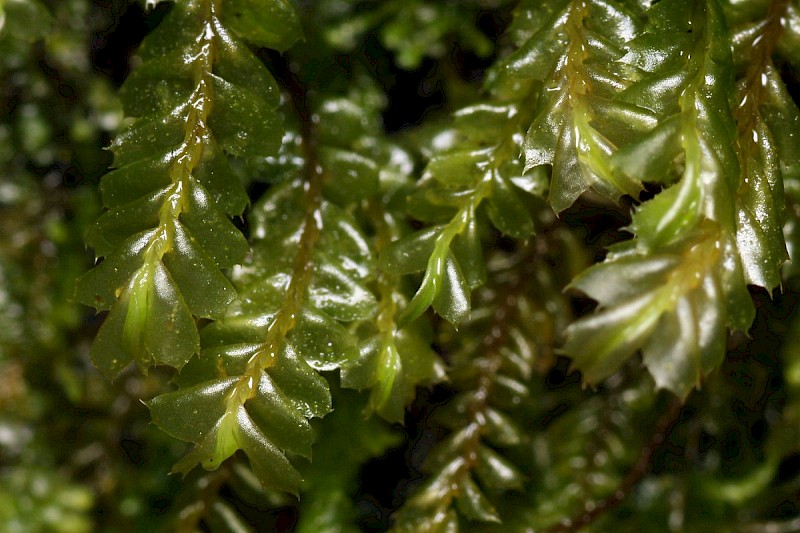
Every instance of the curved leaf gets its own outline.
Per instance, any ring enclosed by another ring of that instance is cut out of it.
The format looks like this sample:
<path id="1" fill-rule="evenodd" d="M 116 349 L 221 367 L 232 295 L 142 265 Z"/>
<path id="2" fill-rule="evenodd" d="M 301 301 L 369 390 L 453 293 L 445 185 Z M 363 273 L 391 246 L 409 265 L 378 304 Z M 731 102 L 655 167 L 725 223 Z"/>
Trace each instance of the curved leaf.
<path id="1" fill-rule="evenodd" d="M 712 370 L 722 361 L 727 344 L 727 326 L 746 331 L 753 319 L 754 313 L 732 237 L 709 226 L 689 241 L 660 252 L 647 254 L 637 251 L 635 242 L 628 243 L 618 252 L 610 254 L 605 262 L 592 267 L 573 281 L 572 285 L 600 302 L 600 310 L 575 322 L 566 329 L 567 341 L 563 348 L 589 383 L 596 383 L 612 374 L 636 351 L 641 349 L 644 361 L 659 387 L 669 389 L 683 399 Z M 627 287 L 616 292 L 616 287 Z"/>

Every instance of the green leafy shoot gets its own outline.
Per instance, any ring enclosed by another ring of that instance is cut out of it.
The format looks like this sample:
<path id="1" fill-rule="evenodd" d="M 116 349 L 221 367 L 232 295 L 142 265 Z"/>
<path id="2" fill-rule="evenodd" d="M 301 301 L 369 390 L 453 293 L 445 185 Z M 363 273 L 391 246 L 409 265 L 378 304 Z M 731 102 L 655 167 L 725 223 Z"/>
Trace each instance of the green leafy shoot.
<path id="1" fill-rule="evenodd" d="M 742 177 L 736 197 L 737 219 L 736 237 L 747 282 L 772 290 L 781 283 L 780 269 L 788 258 L 783 234 L 784 218 L 784 178 L 795 179 L 800 169 L 799 142 L 800 124 L 800 113 L 776 71 L 771 58 L 782 33 L 781 22 L 789 3 L 776 2 L 771 4 L 763 22 L 752 34 L 744 76 L 739 80 L 737 98 L 739 104 L 735 111 Z"/>
<path id="2" fill-rule="evenodd" d="M 651 70 L 619 96 L 637 105 L 658 101 L 659 125 L 637 142 L 625 146 L 612 156 L 612 165 L 626 173 L 655 171 L 664 176 L 664 166 L 683 166 L 678 180 L 635 211 L 630 229 L 636 235 L 631 244 L 614 249 L 604 264 L 593 267 L 574 281 L 574 286 L 600 301 L 600 311 L 569 326 L 565 349 L 591 384 L 608 376 L 637 349 L 642 349 L 644 360 L 659 387 L 668 388 L 682 398 L 722 361 L 729 327 L 746 332 L 753 319 L 753 309 L 745 285 L 750 282 L 771 290 L 780 283 L 780 269 L 786 258 L 781 210 L 784 174 L 796 173 L 793 155 L 779 163 L 780 154 L 797 153 L 798 110 L 775 73 L 770 59 L 778 39 L 780 14 L 772 6 L 754 38 L 749 65 L 738 82 L 738 106 L 732 111 L 728 94 L 734 94 L 732 56 L 725 42 L 724 15 L 715 2 L 677 6 L 677 2 L 662 2 L 650 9 L 652 32 L 668 30 L 677 33 L 689 23 L 694 31 L 676 42 L 676 51 L 686 46 L 686 53 L 647 65 L 646 60 L 647 32 L 632 43 L 625 61 Z M 664 79 L 672 79 L 664 93 Z"/>
<path id="3" fill-rule="evenodd" d="M 376 303 L 373 295 L 361 282 L 371 272 L 372 253 L 354 221 L 346 212 L 321 198 L 322 177 L 316 176 L 307 189 L 299 179 L 275 187 L 252 211 L 253 258 L 247 265 L 235 271 L 233 277 L 240 294 L 240 301 L 231 307 L 226 317 L 204 328 L 202 356 L 186 366 L 177 380 L 180 389 L 157 397 L 148 403 L 154 421 L 172 436 L 196 444 L 190 453 L 175 466 L 176 471 L 186 473 L 198 464 L 212 470 L 241 448 L 264 487 L 297 493 L 301 477 L 286 454 L 310 457 L 314 434 L 307 419 L 326 415 L 332 408 L 327 381 L 318 373 L 343 367 L 357 357 L 356 338 L 341 324 L 370 316 Z"/>
<path id="4" fill-rule="evenodd" d="M 525 430 L 508 413 L 529 395 L 529 385 L 534 365 L 545 363 L 549 356 L 541 347 L 551 343 L 555 328 L 532 295 L 553 297 L 552 304 L 565 303 L 559 289 L 539 286 L 526 269 L 518 270 L 519 265 L 536 261 L 529 253 L 518 253 L 507 257 L 497 254 L 490 263 L 492 279 L 499 280 L 477 291 L 478 306 L 451 341 L 459 337 L 467 338 L 470 342 L 456 343 L 458 350 L 449 356 L 451 384 L 457 391 L 456 396 L 435 413 L 450 433 L 432 449 L 425 462 L 428 479 L 404 504 L 397 513 L 394 531 L 427 532 L 456 530 L 460 524 L 483 522 L 498 523 L 503 521 L 496 504 L 510 491 L 520 491 L 525 478 L 508 458 L 507 450 L 522 445 L 526 440 Z"/>
<path id="5" fill-rule="evenodd" d="M 541 3 L 529 10 L 523 9 L 518 17 L 531 28 L 516 27 L 516 31 L 529 36 L 516 52 L 504 62 L 504 73 L 514 78 L 535 80 L 541 84 L 534 116 L 524 141 L 525 171 L 546 165 L 552 167 L 549 200 L 554 210 L 559 213 L 571 205 L 585 190 L 591 189 L 613 200 L 624 194 L 637 198 L 642 188 L 642 176 L 631 176 L 614 171 L 608 164 L 618 145 L 651 128 L 655 122 L 653 113 L 614 98 L 633 82 L 621 61 L 629 42 L 641 31 L 644 15 L 641 2 L 623 1 L 591 2 L 583 1 L 567 2 L 558 0 Z"/>
<path id="6" fill-rule="evenodd" d="M 444 366 L 431 347 L 432 334 L 419 320 L 400 330 L 395 320 L 399 303 L 405 300 L 398 277 L 384 271 L 379 271 L 375 283 L 378 295 L 377 314 L 372 320 L 363 322 L 359 328 L 359 355 L 356 362 L 342 371 L 342 385 L 348 388 L 371 389 L 366 411 L 377 413 L 389 422 L 403 422 L 406 405 L 415 398 L 417 386 L 443 381 L 445 374 Z M 375 246 L 378 253 L 395 239 L 401 226 L 398 220 L 373 201 L 369 210 L 370 218 L 376 227 Z"/>
<path id="7" fill-rule="evenodd" d="M 113 143 L 115 170 L 105 176 L 100 187 L 107 210 L 88 233 L 87 241 L 104 261 L 77 281 L 76 300 L 109 312 L 90 354 L 98 368 L 111 379 L 134 360 L 143 371 L 156 363 L 181 368 L 201 346 L 194 318 L 219 319 L 237 294 L 221 270 L 241 262 L 249 245 L 228 217 L 241 214 L 248 201 L 245 191 L 229 166 L 226 154 L 245 157 L 274 152 L 280 144 L 283 129 L 276 108 L 279 102 L 277 85 L 267 70 L 219 16 L 221 0 L 195 0 L 177 4 L 159 27 L 148 37 L 140 52 L 143 64 L 132 72 L 121 91 L 126 113 L 137 118 Z M 233 25 L 243 37 L 252 37 L 246 29 Z"/>
<path id="8" fill-rule="evenodd" d="M 412 216 L 435 224 L 414 234 L 405 236 L 385 249 L 381 255 L 382 269 L 395 274 L 407 274 L 424 271 L 423 279 L 416 293 L 400 316 L 399 324 L 402 328 L 421 315 L 429 306 L 455 326 L 469 316 L 471 291 L 483 283 L 486 275 L 481 242 L 482 223 L 477 210 L 483 205 L 492 224 L 503 233 L 514 238 L 529 238 L 534 232 L 533 219 L 520 195 L 525 191 L 540 195 L 546 187 L 541 174 L 524 175 L 516 156 L 522 139 L 519 132 L 525 119 L 521 104 L 511 103 L 505 105 L 478 105 L 465 108 L 455 113 L 453 127 L 436 135 L 442 150 L 430 159 L 415 192 L 408 199 L 408 209 Z"/>
<path id="9" fill-rule="evenodd" d="M 655 249 L 680 239 L 704 218 L 714 220 L 730 231 L 734 231 L 734 212 L 732 199 L 739 182 L 739 170 L 736 149 L 735 128 L 727 97 L 733 82 L 730 48 L 720 44 L 725 30 L 723 15 L 714 1 L 703 4 L 688 3 L 680 6 L 658 4 L 652 8 L 653 24 L 673 27 L 676 32 L 692 26 L 691 40 L 685 43 L 684 61 L 664 61 L 652 74 L 631 87 L 620 97 L 643 106 L 656 98 L 654 91 L 664 91 L 658 81 L 668 77 L 674 82 L 668 87 L 675 100 L 660 93 L 659 104 L 664 106 L 672 101 L 676 103 L 659 121 L 659 125 L 640 141 L 628 146 L 616 156 L 621 171 L 631 174 L 641 169 L 636 162 L 637 157 L 651 165 L 663 165 L 663 161 L 646 153 L 656 148 L 666 154 L 684 153 L 683 170 L 680 180 L 644 204 L 634 214 L 631 229 L 640 239 L 639 244 Z M 642 53 L 629 54 L 628 60 L 636 62 Z"/>
<path id="10" fill-rule="evenodd" d="M 621 244 L 611 249 L 605 262 L 593 266 L 577 277 L 570 285 L 600 302 L 598 311 L 574 322 L 566 329 L 567 341 L 562 350 L 571 356 L 587 383 L 595 384 L 613 374 L 625 360 L 641 349 L 644 361 L 659 388 L 666 388 L 683 399 L 712 370 L 720 364 L 726 351 L 728 325 L 746 332 L 754 317 L 754 310 L 737 257 L 736 245 L 732 237 L 709 221 L 682 242 L 656 252 L 644 253 L 638 248 L 636 240 Z"/>

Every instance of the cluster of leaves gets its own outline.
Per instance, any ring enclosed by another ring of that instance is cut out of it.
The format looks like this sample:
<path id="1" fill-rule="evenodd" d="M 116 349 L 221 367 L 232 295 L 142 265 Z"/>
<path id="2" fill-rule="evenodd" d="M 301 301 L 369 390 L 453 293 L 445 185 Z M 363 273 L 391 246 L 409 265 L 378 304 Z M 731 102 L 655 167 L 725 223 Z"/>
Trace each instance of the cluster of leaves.
<path id="1" fill-rule="evenodd" d="M 800 113 L 784 80 L 800 68 L 800 8 L 790 0 L 727 2 L 716 0 L 473 0 L 466 2 L 223 0 L 114 2 L 109 13 L 136 9 L 150 27 L 117 99 L 78 51 L 90 49 L 89 2 L 0 0 L 1 88 L 11 103 L 0 127 L 2 229 L 14 238 L 0 246 L 0 357 L 0 481 L 4 479 L 0 520 L 10 530 L 86 531 L 96 528 L 244 531 L 255 529 L 310 531 L 555 531 L 669 528 L 683 531 L 788 529 L 798 520 L 797 339 L 787 313 L 797 298 L 791 272 L 783 263 L 796 252 L 800 164 Z M 388 136 L 381 121 L 405 106 L 385 97 L 386 80 L 436 60 L 447 67 L 433 74 L 451 100 L 420 126 Z M 90 190 L 58 187 L 59 175 L 95 178 L 108 167 L 98 186 L 104 211 L 97 216 Z M 480 90 L 461 62 L 493 60 Z M 72 284 L 86 261 L 79 240 L 84 232 L 96 262 Z M 83 320 L 68 296 L 104 314 Z M 404 457 L 400 473 L 385 469 L 385 454 Z M 110 164 L 99 146 L 117 128 Z M 610 216 L 627 221 L 624 230 L 602 227 Z M 92 363 L 113 387 L 88 370 Z"/>

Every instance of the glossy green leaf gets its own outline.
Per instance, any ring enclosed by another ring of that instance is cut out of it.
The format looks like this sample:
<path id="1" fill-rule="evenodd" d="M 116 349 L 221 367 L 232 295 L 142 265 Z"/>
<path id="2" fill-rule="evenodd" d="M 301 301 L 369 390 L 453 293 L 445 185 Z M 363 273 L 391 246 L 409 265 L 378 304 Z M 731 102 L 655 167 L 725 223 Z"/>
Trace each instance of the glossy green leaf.
<path id="1" fill-rule="evenodd" d="M 459 264 L 452 254 L 448 254 L 444 260 L 443 271 L 438 281 L 431 282 L 441 284 L 430 304 L 438 314 L 453 324 L 458 324 L 469 315 L 470 307 L 470 287 L 462 272 Z"/>
<path id="2" fill-rule="evenodd" d="M 171 24 L 160 24 L 151 31 L 137 52 L 140 56 L 143 62 L 152 61 L 167 55 L 171 52 L 189 47 L 197 37 L 198 20 L 194 15 L 194 9 L 174 9 L 169 12 L 169 19 L 167 19 Z"/>
<path id="3" fill-rule="evenodd" d="M 369 398 L 368 409 L 377 413 L 390 422 L 402 422 L 404 418 L 405 406 L 416 397 L 416 389 L 419 385 L 432 383 L 440 381 L 444 375 L 443 365 L 431 348 L 429 339 L 420 325 L 416 324 L 399 330 L 395 334 L 373 335 L 360 343 L 358 358 L 342 371 L 342 386 L 363 390 L 368 388 L 372 389 Z"/>
<path id="4" fill-rule="evenodd" d="M 324 100 L 316 111 L 319 118 L 318 129 L 318 135 L 321 144 L 333 147 L 349 148 L 358 142 L 366 135 L 376 135 L 381 129 L 380 118 L 373 110 L 370 102 L 365 98 L 359 101 L 354 98 L 332 97 Z"/>
<path id="5" fill-rule="evenodd" d="M 493 192 L 487 202 L 487 212 L 494 226 L 506 235 L 517 238 L 527 238 L 533 235 L 534 231 L 533 221 L 526 207 L 519 198 L 517 194 L 506 180 L 498 176 L 493 176 Z"/>
<path id="6" fill-rule="evenodd" d="M 747 132 L 740 128 L 740 140 L 742 177 L 737 196 L 737 241 L 747 281 L 771 290 L 781 283 L 780 269 L 788 258 L 783 231 L 784 219 L 780 206 L 784 204 L 784 177 L 791 177 L 792 158 L 786 159 L 781 157 L 787 150 L 793 154 L 795 150 L 784 144 L 786 140 L 800 133 L 800 114 L 771 65 L 764 65 L 760 87 L 754 88 L 744 83 L 740 85 L 740 92 L 745 103 L 740 106 L 740 121 L 751 124 L 751 130 Z M 757 101 L 748 105 L 747 98 Z M 780 127 L 773 127 L 778 120 Z M 797 141 L 788 141 L 799 146 Z"/>
<path id="7" fill-rule="evenodd" d="M 395 274 L 409 274 L 425 270 L 429 259 L 435 249 L 438 238 L 444 228 L 440 226 L 434 226 L 406 236 L 394 242 L 381 253 L 380 260 L 380 267 Z"/>
<path id="8" fill-rule="evenodd" d="M 635 142 L 622 147 L 612 155 L 611 164 L 613 171 L 634 177 L 639 176 L 646 176 L 648 182 L 671 182 L 674 177 L 674 162 L 682 153 L 680 139 L 681 132 L 680 123 L 676 117 L 665 120 Z"/>
<path id="9" fill-rule="evenodd" d="M 180 369 L 199 348 L 199 340 L 193 318 L 186 303 L 181 298 L 175 283 L 162 263 L 146 263 L 131 277 L 131 285 L 125 288 L 103 324 L 92 348 L 91 357 L 98 369 L 109 379 L 113 379 L 132 362 L 136 362 L 142 371 L 146 373 L 148 366 L 163 363 Z"/>
<path id="10" fill-rule="evenodd" d="M 465 230 L 454 238 L 451 248 L 455 259 L 461 267 L 464 276 L 470 289 L 474 289 L 484 284 L 487 278 L 487 274 L 485 260 L 483 256 L 483 247 L 479 233 L 479 225 L 476 218 L 473 218 L 467 222 Z"/>
<path id="11" fill-rule="evenodd" d="M 496 132 L 502 130 L 517 112 L 513 107 L 502 105 L 476 104 L 459 110 L 453 113 L 453 134 L 456 138 L 455 142 L 478 148 L 491 146 L 497 144 Z M 471 157 L 469 153 L 457 152 L 453 153 L 452 157 L 461 158 L 469 160 L 473 157 L 477 157 L 474 162 L 478 162 L 486 155 L 479 150 Z M 437 159 L 433 158 L 429 164 L 429 168 Z M 438 173 L 431 169 L 432 174 Z"/>
<path id="12" fill-rule="evenodd" d="M 156 230 L 150 230 L 131 236 L 121 247 L 122 252 L 105 259 L 96 267 L 82 275 L 76 282 L 75 298 L 79 302 L 100 310 L 110 309 L 127 284 L 144 260 L 147 245 L 153 237 Z"/>
<path id="13" fill-rule="evenodd" d="M 314 280 L 309 290 L 309 298 L 313 306 L 336 320 L 347 322 L 367 318 L 373 313 L 376 304 L 374 295 L 361 284 L 353 281 L 352 275 L 330 259 L 322 264 L 315 270 Z"/>
<path id="14" fill-rule="evenodd" d="M 569 15 L 565 7 L 569 2 L 563 0 L 558 2 L 550 2 L 533 7 L 534 11 L 527 12 L 525 18 L 519 16 L 515 21 L 520 27 L 524 25 L 527 38 L 519 48 L 509 59 L 504 62 L 503 67 L 517 77 L 529 76 L 543 81 L 550 73 L 553 65 L 557 60 L 558 55 L 567 43 L 568 39 L 564 26 Z"/>
<path id="15" fill-rule="evenodd" d="M 220 209 L 211 208 L 219 196 L 214 196 L 214 191 L 208 189 L 190 177 L 189 182 L 189 193 L 186 199 L 189 208 L 180 216 L 180 222 L 197 241 L 200 246 L 219 267 L 230 267 L 240 262 L 242 257 L 249 251 L 249 246 L 243 235 L 231 222 Z M 243 209 L 244 205 L 239 208 Z"/>
<path id="16" fill-rule="evenodd" d="M 147 196 L 140 198 L 122 206 L 108 211 L 101 216 L 87 234 L 86 238 L 87 244 L 93 248 L 99 257 L 106 257 L 112 254 L 128 236 L 144 232 L 159 224 L 159 210 L 170 190 L 165 188 Z"/>
<path id="17" fill-rule="evenodd" d="M 302 36 L 301 27 L 291 3 L 287 0 L 274 0 L 264 3 L 253 0 L 228 0 L 223 11 L 222 22 L 246 40 L 260 46 L 281 50 L 286 50 Z"/>
<path id="18" fill-rule="evenodd" d="M 151 116 L 140 118 L 118 135 L 109 147 L 114 154 L 114 167 L 120 169 L 135 162 L 156 157 L 161 158 L 166 158 L 168 153 L 182 142 L 184 135 L 182 122 L 175 117 L 156 117 Z"/>
<path id="19" fill-rule="evenodd" d="M 732 238 L 712 232 L 699 233 L 695 239 L 658 254 L 644 254 L 637 252 L 634 243 L 588 270 L 573 281 L 573 286 L 600 301 L 600 310 L 569 325 L 564 351 L 571 356 L 587 382 L 595 383 L 614 373 L 636 350 L 641 349 L 644 361 L 659 387 L 666 388 L 683 398 L 713 369 L 720 365 L 727 343 L 727 326 L 745 331 L 752 321 L 754 313 Z"/>
<path id="20" fill-rule="evenodd" d="M 183 59 L 184 49 L 177 48 L 164 55 L 152 58 L 137 68 L 133 70 L 120 90 L 120 97 L 127 113 L 132 116 L 141 117 L 156 115 L 167 115 L 190 98 L 194 89 L 192 65 Z M 190 18 L 183 23 L 197 31 L 197 25 Z M 142 55 L 146 55 L 150 41 L 146 41 L 142 48 Z"/>
<path id="21" fill-rule="evenodd" d="M 344 205 L 370 198 L 378 191 L 378 168 L 373 160 L 360 155 L 355 152 L 332 148 L 322 148 L 320 155 L 321 163 L 326 172 L 325 196 L 340 205 Z"/>
<path id="22" fill-rule="evenodd" d="M 189 308 L 195 316 L 206 318 L 222 318 L 227 307 L 236 298 L 235 289 L 225 276 L 219 271 L 213 259 L 205 253 L 191 234 L 180 224 L 180 223 L 175 222 L 173 226 L 174 238 L 174 250 L 165 254 L 163 259 L 165 265 L 183 294 Z M 194 290 L 197 286 L 202 287 L 200 291 Z"/>
<path id="23" fill-rule="evenodd" d="M 323 231 L 319 238 L 317 252 L 327 260 L 338 261 L 341 268 L 352 276 L 359 279 L 366 279 L 374 272 L 375 264 L 374 252 L 357 221 L 347 212 L 333 204 L 324 202 L 321 208 L 323 219 Z"/>
<path id="24" fill-rule="evenodd" d="M 431 159 L 426 168 L 423 178 L 435 179 L 444 185 L 449 187 L 470 186 L 483 178 L 485 172 L 483 164 L 490 155 L 491 150 L 485 148 L 484 150 L 449 152 Z"/>
<path id="25" fill-rule="evenodd" d="M 219 100 L 218 105 L 213 108 L 209 116 L 209 125 L 219 144 L 228 152 L 234 155 L 247 157 L 276 152 L 279 147 L 283 133 L 283 126 L 280 117 L 275 111 L 275 106 L 264 98 L 258 88 L 254 91 L 248 88 L 235 85 L 221 78 L 214 76 L 213 81 L 213 91 Z"/>
<path id="26" fill-rule="evenodd" d="M 288 342 L 298 353 L 302 355 L 308 364 L 317 371 L 327 371 L 339 368 L 355 357 L 355 342 L 351 335 L 338 322 L 323 314 L 306 311 L 298 318 L 298 322 L 291 334 Z"/>
<path id="27" fill-rule="evenodd" d="M 113 209 L 130 203 L 155 191 L 159 191 L 168 187 L 171 183 L 168 176 L 169 159 L 159 156 L 151 159 L 144 158 L 117 169 L 112 170 L 105 175 L 100 185 L 100 189 L 104 205 Z"/>
<path id="28" fill-rule="evenodd" d="M 434 248 L 427 260 L 426 269 L 421 285 L 412 299 L 406 307 L 400 320 L 403 326 L 419 316 L 431 305 L 442 316 L 453 324 L 457 324 L 469 315 L 470 303 L 470 286 L 456 258 L 447 248 L 454 235 L 446 227 L 434 240 Z M 424 232 L 422 234 L 405 241 L 402 245 L 389 252 L 385 261 L 390 266 L 395 262 L 401 269 L 417 266 L 413 263 L 423 258 L 427 242 L 431 240 L 433 234 Z M 471 274 L 470 278 L 475 279 L 475 274 Z M 482 270 L 476 274 L 482 276 Z M 469 220 L 465 225 L 469 226 Z"/>

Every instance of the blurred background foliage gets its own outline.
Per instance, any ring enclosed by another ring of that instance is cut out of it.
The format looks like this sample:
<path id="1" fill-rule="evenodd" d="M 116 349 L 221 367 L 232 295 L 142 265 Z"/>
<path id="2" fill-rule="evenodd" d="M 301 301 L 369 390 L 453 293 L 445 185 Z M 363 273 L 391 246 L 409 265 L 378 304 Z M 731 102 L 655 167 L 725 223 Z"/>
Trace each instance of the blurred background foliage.
<path id="1" fill-rule="evenodd" d="M 183 480 L 167 474 L 185 447 L 152 427 L 147 409 L 138 401 L 166 390 L 164 375 L 128 372 L 111 385 L 94 369 L 87 353 L 100 321 L 70 300 L 76 277 L 92 265 L 82 237 L 100 210 L 96 184 L 111 162 L 106 147 L 123 122 L 116 91 L 129 71 L 134 48 L 169 10 L 164 2 L 147 11 L 142 2 L 119 0 L 0 0 L 0 233 L 0 532 L 173 531 L 385 531 L 408 495 L 443 490 L 436 482 L 449 471 L 434 458 L 471 399 L 463 396 L 477 385 L 475 368 L 457 362 L 475 356 L 475 365 L 498 364 L 480 345 L 497 298 L 517 289 L 522 280 L 501 273 L 522 260 L 512 241 L 493 234 L 501 286 L 481 289 L 476 296 L 474 317 L 458 331 L 442 323 L 435 347 L 458 372 L 446 384 L 420 391 L 402 426 L 362 418 L 365 396 L 335 388 L 334 400 L 341 408 L 314 426 L 319 434 L 300 500 L 281 494 L 265 494 L 249 470 L 234 463 L 211 473 L 196 470 Z M 618 207 L 579 202 L 565 212 L 555 231 L 576 250 L 572 256 L 552 257 L 545 248 L 537 257 L 563 279 L 531 279 L 524 293 L 531 301 L 514 308 L 522 325 L 541 322 L 530 348 L 539 351 L 535 363 L 523 363 L 514 379 L 528 379 L 526 398 L 516 398 L 511 423 L 526 428 L 524 436 L 509 434 L 497 444 L 525 467 L 495 509 L 506 521 L 484 530 L 511 531 L 578 530 L 582 519 L 595 531 L 771 531 L 800 531 L 800 316 L 795 312 L 800 295 L 797 279 L 791 277 L 775 295 L 753 290 L 758 315 L 749 337 L 734 336 L 724 365 L 679 408 L 667 393 L 655 393 L 648 376 L 632 377 L 633 364 L 595 390 L 584 390 L 576 374 L 550 348 L 571 314 L 586 311 L 589 301 L 559 293 L 573 274 L 602 254 L 628 221 Z M 328 59 L 306 74 L 346 88 L 367 109 L 382 113 L 383 128 L 406 146 L 418 167 L 449 113 L 476 100 L 484 70 L 520 36 L 506 34 L 515 2 L 508 0 L 297 0 L 305 28 L 317 28 L 291 56 L 298 61 L 311 54 Z M 243 172 L 274 174 L 276 161 L 249 161 Z M 413 525 L 415 509 L 427 512 L 424 501 L 408 507 L 400 517 Z M 269 186 L 255 179 L 248 190 L 255 199 Z M 476 347 L 453 341 L 458 335 L 475 335 Z M 785 67 L 790 90 L 797 94 L 796 73 Z M 790 201 L 798 201 L 797 191 L 786 188 Z M 277 162 L 291 167 L 291 153 Z M 789 233 L 790 246 L 800 232 Z"/>

